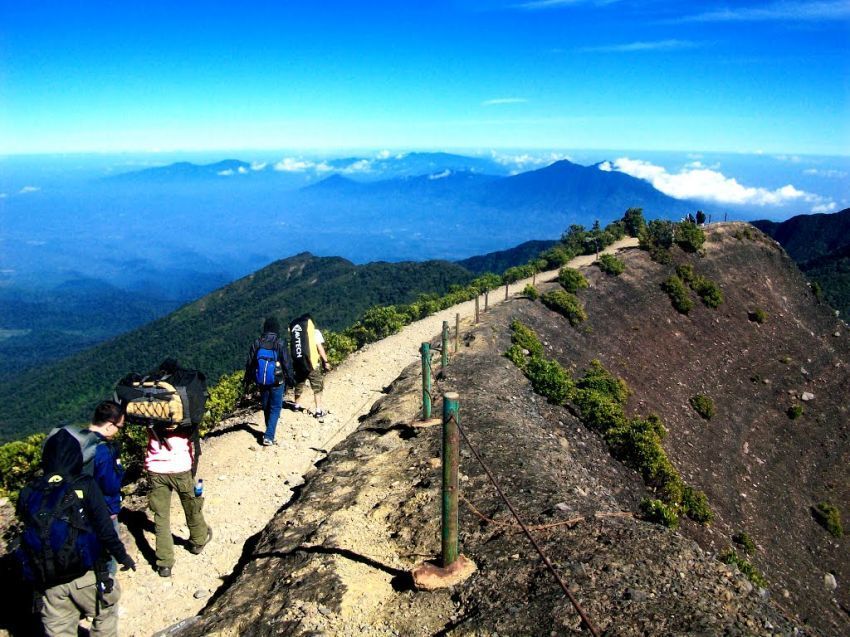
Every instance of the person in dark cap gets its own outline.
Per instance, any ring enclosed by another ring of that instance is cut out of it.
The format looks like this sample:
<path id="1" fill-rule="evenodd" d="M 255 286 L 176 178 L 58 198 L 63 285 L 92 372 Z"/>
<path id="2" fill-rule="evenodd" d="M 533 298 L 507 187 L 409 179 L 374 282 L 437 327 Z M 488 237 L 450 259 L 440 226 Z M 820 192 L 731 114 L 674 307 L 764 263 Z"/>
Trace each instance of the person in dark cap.
<path id="1" fill-rule="evenodd" d="M 281 410 L 286 386 L 294 384 L 294 373 L 285 338 L 280 337 L 280 323 L 276 317 L 270 316 L 265 319 L 260 337 L 253 342 L 249 351 L 243 378 L 243 395 L 247 393 L 252 383 L 259 388 L 266 429 L 261 443 L 266 447 L 275 444 L 275 433 Z"/>
<path id="2" fill-rule="evenodd" d="M 90 635 L 117 636 L 119 585 L 108 574 L 106 566 L 110 554 L 127 570 L 136 568 L 114 528 L 106 502 L 94 479 L 82 472 L 83 458 L 79 442 L 70 432 L 60 430 L 45 442 L 41 464 L 45 474 L 22 489 L 17 506 L 18 514 L 24 525 L 19 554 L 25 577 L 34 583 L 40 595 L 40 612 L 45 633 L 49 636 L 76 635 L 80 619 L 84 616 L 94 617 Z M 61 535 L 62 523 L 78 529 L 75 541 L 72 552 L 66 553 L 65 545 L 53 545 Z M 59 515 L 60 507 L 65 507 L 69 497 L 74 503 L 65 514 Z M 51 547 L 45 546 L 43 538 L 50 536 Z M 49 521 L 49 534 L 43 532 L 45 521 Z"/>

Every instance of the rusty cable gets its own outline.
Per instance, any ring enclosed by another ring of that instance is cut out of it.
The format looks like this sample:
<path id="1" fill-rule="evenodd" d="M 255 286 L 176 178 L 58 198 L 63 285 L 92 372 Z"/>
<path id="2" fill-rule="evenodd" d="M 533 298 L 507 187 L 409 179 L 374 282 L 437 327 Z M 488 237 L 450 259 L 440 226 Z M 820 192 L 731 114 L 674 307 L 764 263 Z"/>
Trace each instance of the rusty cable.
<path id="1" fill-rule="evenodd" d="M 634 517 L 633 512 L 623 511 L 618 512 L 597 512 L 589 516 L 580 516 L 552 523 L 527 526 L 531 530 L 546 530 L 562 526 L 573 526 L 590 518 L 599 519 L 611 517 L 630 518 Z M 475 507 L 470 500 L 459 494 L 459 498 L 468 506 L 472 513 L 484 521 L 501 528 L 522 529 L 518 524 L 499 521 L 488 517 Z"/>
<path id="2" fill-rule="evenodd" d="M 490 470 L 483 460 L 478 452 L 453 414 L 451 418 L 455 420 L 455 424 L 472 452 L 482 467 L 501 498 L 509 509 L 527 537 L 534 547 L 578 613 L 584 623 L 594 637 L 599 637 L 598 631 L 577 600 L 572 594 L 560 574 L 546 555 L 528 528 L 522 521 L 517 512 L 504 493 Z"/>

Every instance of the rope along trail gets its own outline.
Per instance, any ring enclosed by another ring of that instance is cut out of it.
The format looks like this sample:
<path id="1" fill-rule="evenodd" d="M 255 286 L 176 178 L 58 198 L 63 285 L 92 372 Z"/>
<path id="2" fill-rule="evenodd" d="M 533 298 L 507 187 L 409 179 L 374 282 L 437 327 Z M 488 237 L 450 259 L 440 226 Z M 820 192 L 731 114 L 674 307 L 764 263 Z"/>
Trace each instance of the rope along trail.
<path id="1" fill-rule="evenodd" d="M 225 434 L 211 436 L 204 441 L 198 476 L 205 479 L 205 518 L 214 531 L 213 540 L 199 556 L 183 550 L 188 533 L 177 497 L 172 499 L 171 528 L 177 539 L 175 549 L 176 561 L 171 578 L 160 578 L 128 535 L 124 534 L 129 549 L 139 564 L 138 571 L 118 575 L 123 591 L 119 611 L 122 635 L 148 636 L 199 612 L 239 561 L 246 541 L 264 528 L 282 506 L 291 499 L 293 490 L 320 457 L 355 430 L 359 424 L 358 418 L 366 413 L 385 387 L 395 380 L 404 368 L 420 359 L 419 346 L 442 332 L 442 321 L 448 321 L 453 330 L 455 314 L 461 314 L 462 329 L 468 329 L 474 316 L 473 299 L 406 326 L 398 333 L 358 350 L 326 376 L 324 403 L 332 412 L 322 424 L 307 414 L 283 410 L 276 434 L 277 445 L 263 448 L 257 440 L 264 430 L 262 412 L 255 412 L 252 416 L 232 419 L 224 423 Z M 149 546 L 155 545 L 152 524 L 148 523 L 139 532 Z M 532 279 L 528 278 L 509 285 L 509 295 L 517 295 Z M 625 239 L 610 246 L 605 252 L 638 245 L 635 239 Z M 577 267 L 593 263 L 595 255 L 575 258 L 569 265 Z M 558 276 L 556 270 L 537 274 L 537 283 L 549 282 Z M 489 299 L 493 307 L 505 300 L 500 288 Z M 301 404 L 312 406 L 310 392 L 304 393 Z M 143 545 L 146 554 L 153 552 Z"/>

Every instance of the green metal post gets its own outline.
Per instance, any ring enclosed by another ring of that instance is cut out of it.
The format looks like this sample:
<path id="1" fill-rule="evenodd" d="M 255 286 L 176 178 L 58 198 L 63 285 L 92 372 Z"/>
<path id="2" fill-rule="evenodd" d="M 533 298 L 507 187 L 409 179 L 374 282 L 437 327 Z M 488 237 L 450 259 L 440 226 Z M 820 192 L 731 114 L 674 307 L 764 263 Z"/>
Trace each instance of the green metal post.
<path id="1" fill-rule="evenodd" d="M 448 343 L 449 325 L 448 321 L 443 321 L 442 326 L 442 338 L 441 361 L 441 377 L 445 377 L 448 364 Z"/>
<path id="2" fill-rule="evenodd" d="M 447 567 L 456 561 L 458 557 L 458 476 L 459 454 L 459 434 L 458 429 L 459 415 L 458 394 L 454 392 L 448 392 L 443 395 L 443 448 L 442 525 L 442 554 L 443 568 Z"/>
<path id="3" fill-rule="evenodd" d="M 475 299 L 475 323 L 476 325 L 479 321 L 479 299 L 480 295 L 477 295 Z"/>
<path id="4" fill-rule="evenodd" d="M 431 356 L 430 349 L 430 342 L 422 342 L 420 351 L 422 356 L 422 384 L 423 406 L 423 420 L 429 420 L 431 416 L 432 405 L 431 400 L 431 377 L 430 360 Z"/>
<path id="5" fill-rule="evenodd" d="M 456 312 L 455 323 L 455 338 L 454 351 L 456 354 L 459 350 L 459 336 L 460 318 L 460 314 Z"/>
<path id="6" fill-rule="evenodd" d="M 536 267 L 533 272 L 533 276 L 532 285 L 536 285 L 536 276 L 537 272 Z"/>
<path id="7" fill-rule="evenodd" d="M 509 292 L 509 285 L 507 282 L 505 285 L 505 300 L 508 300 Z"/>
<path id="8" fill-rule="evenodd" d="M 484 311 L 486 312 L 488 311 L 489 303 L 489 289 L 487 292 L 486 290 L 484 294 L 485 296 Z"/>

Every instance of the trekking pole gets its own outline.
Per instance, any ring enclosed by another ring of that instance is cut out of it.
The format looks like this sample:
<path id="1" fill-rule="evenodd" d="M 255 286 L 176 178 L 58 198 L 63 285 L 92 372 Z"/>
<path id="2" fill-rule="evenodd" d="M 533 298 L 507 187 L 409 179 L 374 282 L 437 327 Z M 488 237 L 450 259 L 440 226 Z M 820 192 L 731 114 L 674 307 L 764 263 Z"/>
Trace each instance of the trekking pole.
<path id="1" fill-rule="evenodd" d="M 422 357 L 422 385 L 423 407 L 423 420 L 429 420 L 431 417 L 431 411 L 432 407 L 431 400 L 431 380 L 430 357 L 430 342 L 422 342 L 420 350 Z"/>
<path id="2" fill-rule="evenodd" d="M 442 378 L 445 378 L 446 373 L 446 369 L 448 365 L 448 339 L 449 325 L 448 321 L 443 321 L 442 326 L 441 364 L 441 370 L 440 374 Z"/>
<path id="3" fill-rule="evenodd" d="M 442 566 L 446 568 L 458 559 L 458 489 L 459 443 L 458 423 L 459 417 L 459 395 L 455 392 L 448 392 L 443 394 L 443 407 L 442 470 Z"/>
<path id="4" fill-rule="evenodd" d="M 479 299 L 480 295 L 475 296 L 475 323 L 476 325 L 479 321 Z"/>
<path id="5" fill-rule="evenodd" d="M 454 351 L 456 354 L 459 350 L 459 336 L 460 318 L 460 314 L 456 312 L 455 321 L 455 338 Z"/>

